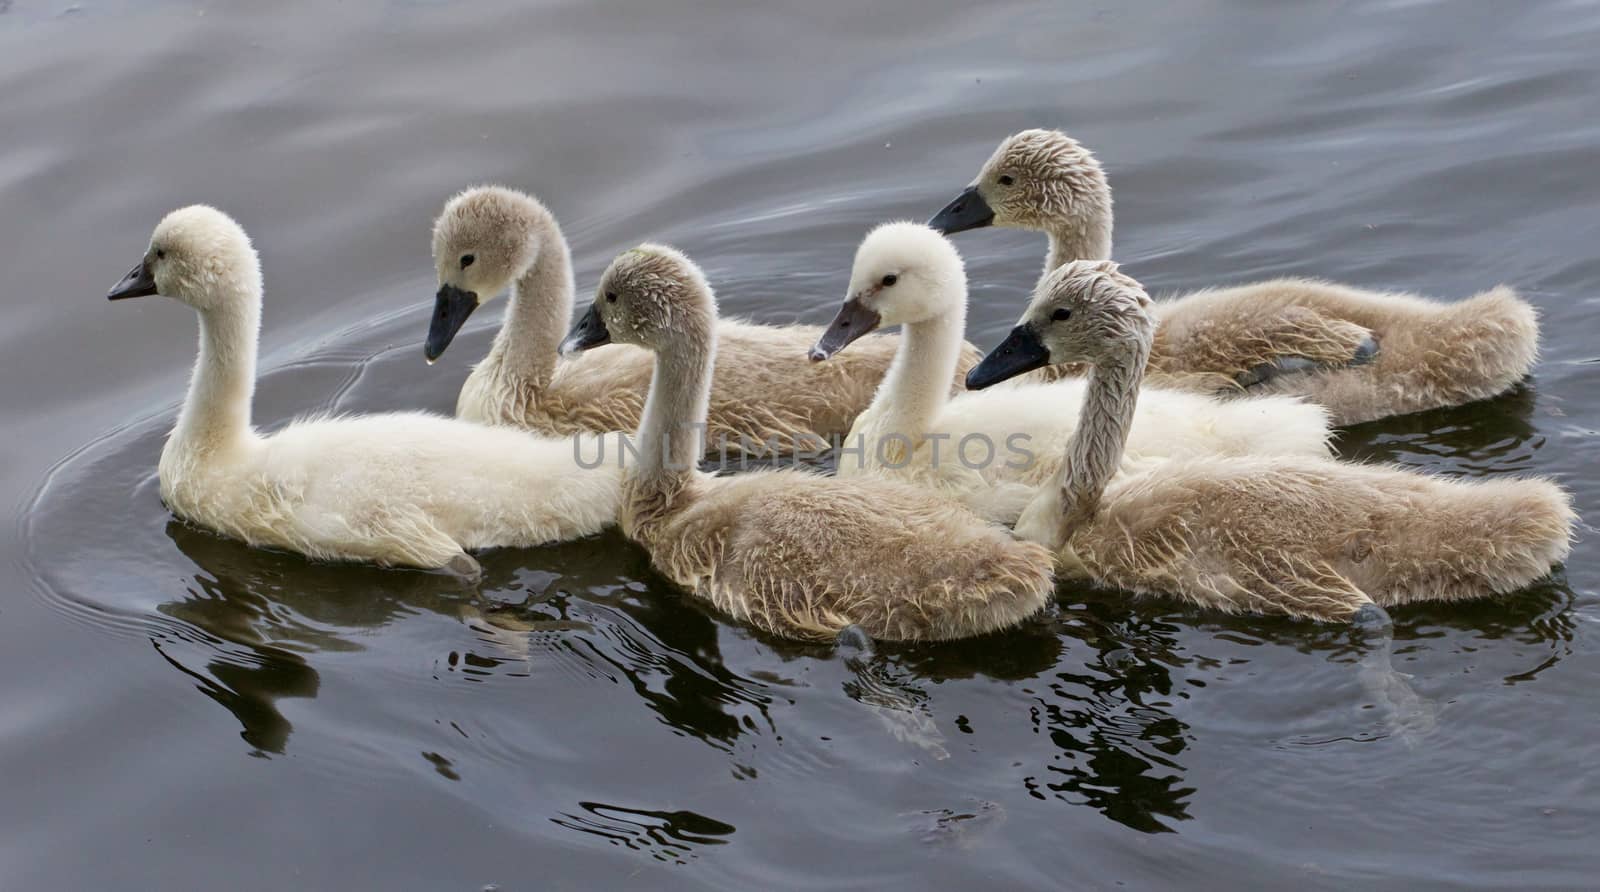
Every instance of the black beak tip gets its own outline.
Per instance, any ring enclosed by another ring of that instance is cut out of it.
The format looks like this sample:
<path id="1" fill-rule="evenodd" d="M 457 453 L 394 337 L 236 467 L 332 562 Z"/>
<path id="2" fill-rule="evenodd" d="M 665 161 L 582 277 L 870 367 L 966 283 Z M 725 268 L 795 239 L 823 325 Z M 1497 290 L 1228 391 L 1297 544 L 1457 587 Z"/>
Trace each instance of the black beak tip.
<path id="1" fill-rule="evenodd" d="M 145 263 L 142 261 L 120 279 L 107 294 L 107 299 L 113 301 L 155 295 L 158 291 L 153 275 Z"/>
<path id="2" fill-rule="evenodd" d="M 825 329 L 808 354 L 813 363 L 829 359 L 855 341 L 877 329 L 881 323 L 881 316 L 867 306 L 858 298 L 852 297 L 844 302 L 834 319 Z"/>
<path id="3" fill-rule="evenodd" d="M 611 334 L 600 313 L 598 304 L 593 304 L 569 333 L 558 348 L 558 352 L 564 355 L 569 355 L 612 343 Z"/>
<path id="4" fill-rule="evenodd" d="M 446 350 L 462 327 L 479 305 L 477 293 L 446 285 L 441 287 L 436 295 L 435 305 L 424 347 L 424 356 L 430 364 L 436 361 Z"/>
<path id="5" fill-rule="evenodd" d="M 991 225 L 994 218 L 993 210 L 978 192 L 976 186 L 969 186 L 928 221 L 928 226 L 944 235 L 950 235 Z"/>
<path id="6" fill-rule="evenodd" d="M 1050 361 L 1049 349 L 1045 347 L 1036 331 L 1029 326 L 1021 325 L 1014 329 L 1001 344 L 970 369 L 965 379 L 966 388 L 973 391 L 980 390 L 1020 375 L 1048 365 Z"/>

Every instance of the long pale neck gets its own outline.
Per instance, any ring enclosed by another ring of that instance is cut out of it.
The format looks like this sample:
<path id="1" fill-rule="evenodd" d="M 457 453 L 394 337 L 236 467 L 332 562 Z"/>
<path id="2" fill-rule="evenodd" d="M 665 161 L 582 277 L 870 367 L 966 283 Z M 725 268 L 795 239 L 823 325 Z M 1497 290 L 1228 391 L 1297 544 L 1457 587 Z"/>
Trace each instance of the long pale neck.
<path id="1" fill-rule="evenodd" d="M 1113 215 L 1108 199 L 1105 204 L 1053 226 L 1047 230 L 1049 238 L 1049 252 L 1047 260 L 1046 274 L 1073 260 L 1109 260 L 1112 255 Z"/>
<path id="2" fill-rule="evenodd" d="M 1077 429 L 1069 442 L 1059 479 L 1062 509 L 1060 538 L 1063 542 L 1077 526 L 1093 517 L 1107 485 L 1118 469 L 1134 413 L 1140 386 L 1150 351 L 1149 338 L 1129 344 L 1126 356 L 1096 364 L 1091 369 Z"/>
<path id="3" fill-rule="evenodd" d="M 714 339 L 707 336 L 702 344 L 695 338 L 683 337 L 679 343 L 656 352 L 653 376 L 634 445 L 639 453 L 635 478 L 642 486 L 672 490 L 693 474 L 704 451 L 704 432 L 707 419 L 715 349 Z"/>
<path id="4" fill-rule="evenodd" d="M 868 410 L 876 420 L 880 435 L 893 433 L 909 437 L 915 442 L 925 435 L 947 402 L 963 344 L 966 311 L 964 303 L 943 315 L 904 326 L 896 355 Z"/>
<path id="5" fill-rule="evenodd" d="M 208 450 L 236 445 L 252 436 L 251 416 L 256 367 L 260 312 L 259 300 L 250 300 L 200 312 L 199 353 L 187 396 L 170 442 L 179 449 Z"/>
<path id="6" fill-rule="evenodd" d="M 544 237 L 536 261 L 513 286 L 504 321 L 491 349 L 490 357 L 497 359 L 503 369 L 543 387 L 550 382 L 557 364 L 559 345 L 571 323 L 575 287 L 568 246 L 557 229 Z"/>

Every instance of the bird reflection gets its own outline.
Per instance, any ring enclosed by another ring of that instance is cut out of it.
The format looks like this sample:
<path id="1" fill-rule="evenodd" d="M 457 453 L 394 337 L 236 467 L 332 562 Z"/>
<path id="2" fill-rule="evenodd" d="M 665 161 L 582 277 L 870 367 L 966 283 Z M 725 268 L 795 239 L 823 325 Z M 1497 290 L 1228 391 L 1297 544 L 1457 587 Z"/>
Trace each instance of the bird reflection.
<path id="1" fill-rule="evenodd" d="M 976 638 L 934 644 L 898 645 L 842 636 L 838 652 L 853 677 L 843 685 L 847 696 L 869 709 L 894 739 L 918 748 L 935 760 L 949 758 L 945 737 L 939 729 L 925 684 L 983 676 L 1004 680 L 1034 679 L 1054 665 L 1061 653 L 1061 640 L 1042 623 L 1034 622 L 1006 631 Z"/>
<path id="2" fill-rule="evenodd" d="M 174 519 L 165 532 L 197 568 L 185 597 L 160 605 L 159 612 L 181 624 L 161 626 L 155 644 L 170 663 L 199 681 L 201 690 L 233 713 L 244 727 L 243 737 L 263 753 L 282 753 L 293 728 L 274 705 L 280 697 L 315 697 L 319 681 L 310 659 L 319 652 L 361 649 L 361 636 L 349 632 L 377 628 L 419 611 L 448 616 L 468 625 L 489 648 L 484 652 L 454 648 L 442 662 L 441 671 L 481 678 L 498 673 L 521 674 L 536 656 L 579 665 L 580 672 L 629 684 L 644 704 L 675 730 L 727 751 L 740 735 L 771 724 L 766 684 L 743 678 L 724 665 L 718 646 L 719 623 L 691 600 L 654 576 L 644 555 L 612 534 L 534 551 L 500 550 L 479 555 L 485 576 L 478 590 L 464 590 L 461 581 L 443 575 L 349 564 L 314 563 L 296 555 L 251 548 Z"/>
<path id="3" fill-rule="evenodd" d="M 880 720 L 891 738 L 941 760 L 952 748 L 941 732 L 961 723 L 939 712 L 934 685 L 978 676 L 1020 683 L 1032 707 L 1015 715 L 1049 751 L 1019 768 L 1020 784 L 1030 795 L 1094 808 L 1109 819 L 1145 833 L 1171 832 L 1185 819 L 1195 790 L 1185 777 L 1192 731 L 1175 713 L 1173 701 L 1196 695 L 1184 667 L 1210 671 L 1192 651 L 1194 634 L 1241 635 L 1345 663 L 1402 738 L 1430 730 L 1432 704 L 1417 698 L 1389 663 L 1406 641 L 1455 631 L 1547 644 L 1551 654 L 1521 670 L 1530 679 L 1571 652 L 1576 634 L 1572 592 L 1562 576 L 1508 599 L 1397 609 L 1393 639 L 1373 644 L 1343 628 L 1264 618 L 1185 612 L 1174 622 L 1171 604 L 1063 589 L 1051 614 L 1005 633 L 938 645 L 880 645 L 850 650 L 784 642 L 731 625 L 651 572 L 644 553 L 609 535 L 549 549 L 484 554 L 484 593 L 463 590 L 456 579 L 425 573 L 312 563 L 294 555 L 256 550 L 173 520 L 165 532 L 196 568 L 183 596 L 162 605 L 151 640 L 164 657 L 239 721 L 243 738 L 260 755 L 284 753 L 294 730 L 278 701 L 318 696 L 317 654 L 362 649 L 365 632 L 423 612 L 448 617 L 473 629 L 485 649 L 452 644 L 447 671 L 490 676 L 539 658 L 561 660 L 590 676 L 621 683 L 673 731 L 731 754 L 742 736 L 781 736 L 771 712 L 775 702 L 791 702 L 773 687 L 785 681 L 767 670 L 775 660 L 837 659 L 846 671 L 841 692 Z M 759 666 L 726 663 L 721 643 L 727 635 L 756 639 Z M 589 827 L 598 813 L 569 815 Z"/>
<path id="4" fill-rule="evenodd" d="M 1052 797 L 1095 808 L 1113 821 L 1143 832 L 1171 832 L 1176 822 L 1189 819 L 1188 800 L 1196 790 L 1184 784 L 1184 767 L 1178 759 L 1187 746 L 1190 728 L 1165 708 L 1174 688 L 1170 668 L 1188 663 L 1177 638 L 1181 627 L 1143 617 L 1124 600 L 1093 600 L 1053 624 L 1053 631 L 1067 640 L 1079 642 L 1093 651 L 1080 662 L 1076 659 L 1062 663 L 1048 683 L 1050 697 L 1040 696 L 1030 719 L 1061 751 L 1042 775 L 1030 775 L 1023 784 L 1036 799 Z"/>
<path id="5" fill-rule="evenodd" d="M 610 608 L 607 622 L 589 638 L 588 648 L 594 659 L 610 667 L 611 677 L 630 686 L 643 703 L 673 730 L 728 752 L 737 738 L 758 728 L 774 728 L 769 711 L 772 701 L 766 684 L 740 675 L 726 665 L 718 641 L 724 625 L 702 602 L 682 592 L 650 568 L 647 555 L 638 548 L 615 542 L 603 555 L 598 554 L 563 583 L 575 583 L 588 602 Z M 604 568 L 604 582 L 596 577 L 586 586 L 584 573 L 595 576 L 596 568 Z"/>
<path id="6" fill-rule="evenodd" d="M 1577 629 L 1576 597 L 1562 569 L 1543 580 L 1511 595 L 1450 603 L 1428 602 L 1394 608 L 1390 612 L 1394 622 L 1393 647 L 1403 651 L 1409 642 L 1440 637 L 1450 633 L 1467 634 L 1486 640 L 1504 639 L 1548 650 L 1549 656 L 1528 669 L 1535 675 L 1572 653 Z M 1253 639 L 1310 654 L 1324 654 L 1334 661 L 1372 663 L 1373 648 L 1382 646 L 1383 641 L 1369 642 L 1339 624 L 1313 624 L 1277 618 L 1235 617 L 1212 614 L 1199 619 L 1198 627 L 1214 632 L 1246 634 Z"/>
<path id="7" fill-rule="evenodd" d="M 315 698 L 321 681 L 306 657 L 317 652 L 359 650 L 359 645 L 339 634 L 342 629 L 381 626 L 406 610 L 420 606 L 455 615 L 462 600 L 459 581 L 438 575 L 381 570 L 351 565 L 317 565 L 295 555 L 253 549 L 173 519 L 164 530 L 180 551 L 197 566 L 186 597 L 159 605 L 158 612 L 180 623 L 158 625 L 151 642 L 169 663 L 197 680 L 200 691 L 229 710 L 244 727 L 240 735 L 260 753 L 283 753 L 294 727 L 277 708 L 277 700 L 288 697 Z"/>
<path id="8" fill-rule="evenodd" d="M 646 853 L 657 860 L 682 865 L 694 858 L 696 846 L 724 845 L 736 830 L 733 825 L 690 811 L 665 811 L 634 808 L 597 802 L 579 802 L 582 813 L 568 812 L 550 820 L 559 826 L 599 837 L 615 845 Z"/>
<path id="9" fill-rule="evenodd" d="M 1579 615 L 1575 609 L 1577 599 L 1562 568 L 1544 580 L 1509 596 L 1447 604 L 1426 603 L 1394 611 L 1398 634 L 1404 637 L 1432 637 L 1441 629 L 1465 631 L 1487 640 L 1505 639 L 1531 645 L 1546 645 L 1555 653 L 1570 653 L 1577 633 Z"/>
<path id="10" fill-rule="evenodd" d="M 1537 469 L 1531 458 L 1545 436 L 1534 423 L 1537 392 L 1532 382 L 1527 380 L 1510 391 L 1495 398 L 1459 406 L 1389 418 L 1341 430 L 1334 441 L 1340 458 L 1378 462 L 1395 462 L 1418 469 L 1457 471 L 1471 476 Z"/>
<path id="11" fill-rule="evenodd" d="M 937 759 L 948 755 L 925 689 L 931 684 L 980 676 L 1009 681 L 1032 681 L 1034 706 L 1024 717 L 1058 752 L 1042 770 L 1029 768 L 1021 783 L 1031 796 L 1090 806 L 1116 822 L 1143 832 L 1165 832 L 1188 817 L 1187 804 L 1195 789 L 1184 784 L 1185 768 L 1178 759 L 1188 744 L 1188 727 L 1165 707 L 1174 687 L 1169 667 L 1190 663 L 1177 642 L 1180 627 L 1142 618 L 1130 599 L 1111 595 L 997 635 L 941 644 L 908 646 L 881 643 L 865 651 L 842 645 L 842 655 L 855 677 L 845 685 L 847 694 L 875 712 L 896 739 L 911 743 Z"/>
<path id="12" fill-rule="evenodd" d="M 151 638 L 157 650 L 173 667 L 195 679 L 199 690 L 235 715 L 243 727 L 241 737 L 254 748 L 256 754 L 283 753 L 294 726 L 276 709 L 276 700 L 286 697 L 315 697 L 320 683 L 319 675 L 296 654 L 267 646 L 252 647 L 247 655 L 232 654 L 211 660 L 203 670 L 191 669 L 169 651 L 158 638 Z"/>

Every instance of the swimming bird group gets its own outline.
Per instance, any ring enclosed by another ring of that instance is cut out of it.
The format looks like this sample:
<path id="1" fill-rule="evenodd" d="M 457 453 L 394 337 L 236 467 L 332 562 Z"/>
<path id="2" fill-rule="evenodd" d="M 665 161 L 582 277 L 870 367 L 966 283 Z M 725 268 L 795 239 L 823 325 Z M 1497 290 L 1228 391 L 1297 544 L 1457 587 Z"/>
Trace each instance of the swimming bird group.
<path id="1" fill-rule="evenodd" d="M 199 204 L 174 211 L 157 224 L 145 254 L 108 297 L 173 296 L 200 315 L 200 348 L 188 394 L 159 461 L 160 495 L 175 515 L 227 536 L 316 558 L 441 571 L 477 580 L 477 549 L 531 546 L 587 536 L 616 524 L 674 584 L 738 620 L 779 636 L 825 639 L 853 626 L 884 640 L 942 640 L 978 635 L 1018 624 L 1045 607 L 1057 579 L 1076 579 L 1216 609 L 1334 621 L 1369 620 L 1389 605 L 1500 596 L 1534 583 L 1567 557 L 1574 515 L 1566 492 L 1541 478 L 1456 479 L 1334 459 L 1328 448 L 1333 427 L 1493 397 L 1523 380 L 1537 355 L 1537 314 L 1505 286 L 1454 304 L 1297 278 L 1211 289 L 1157 302 L 1113 261 L 1111 186 L 1094 155 L 1064 133 L 1031 129 L 1005 139 L 970 184 L 926 225 L 897 221 L 874 228 L 860 244 L 836 318 L 825 328 L 719 319 L 714 288 L 694 261 L 669 246 L 646 243 L 615 256 L 578 320 L 570 250 L 552 213 L 532 196 L 498 186 L 471 188 L 447 201 L 432 230 L 438 289 L 423 352 L 437 360 L 478 305 L 508 295 L 501 330 L 462 386 L 454 419 L 423 412 L 303 418 L 267 436 L 251 420 L 263 284 L 257 256 L 245 231 L 225 213 Z M 950 235 L 986 225 L 1038 230 L 1050 237 L 1046 267 L 1012 332 L 985 357 L 964 339 L 968 278 Z M 807 465 L 718 475 L 699 468 L 708 453 L 792 454 L 833 448 L 834 474 Z"/>

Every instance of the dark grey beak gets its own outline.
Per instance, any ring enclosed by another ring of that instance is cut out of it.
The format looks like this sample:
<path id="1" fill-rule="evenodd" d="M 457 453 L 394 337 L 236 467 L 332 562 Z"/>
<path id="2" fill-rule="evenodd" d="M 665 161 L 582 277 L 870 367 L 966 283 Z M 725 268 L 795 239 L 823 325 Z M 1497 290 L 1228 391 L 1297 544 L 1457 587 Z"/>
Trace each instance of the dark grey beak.
<path id="1" fill-rule="evenodd" d="M 993 210 L 978 192 L 976 186 L 969 186 L 928 221 L 928 226 L 947 236 L 965 231 L 989 226 L 993 222 L 994 214 Z"/>
<path id="2" fill-rule="evenodd" d="M 560 354 L 567 355 L 611 343 L 611 335 L 599 313 L 598 304 L 591 304 L 590 308 L 578 322 L 561 344 L 559 350 Z"/>
<path id="3" fill-rule="evenodd" d="M 479 304 L 478 296 L 473 292 L 463 290 L 447 284 L 440 287 L 436 295 L 436 304 L 425 343 L 425 358 L 431 363 L 438 359 Z"/>
<path id="4" fill-rule="evenodd" d="M 145 262 L 143 260 L 124 276 L 119 281 L 106 295 L 109 300 L 119 300 L 144 296 L 156 295 L 158 291 L 153 275 Z"/>
<path id="5" fill-rule="evenodd" d="M 864 305 L 859 298 L 853 297 L 845 302 L 832 321 L 808 354 L 811 361 L 819 362 L 830 358 L 850 343 L 876 329 L 881 324 L 881 315 Z"/>
<path id="6" fill-rule="evenodd" d="M 1025 323 L 1015 327 L 1003 342 L 971 369 L 966 378 L 966 389 L 976 391 L 1050 364 L 1049 350 L 1041 341 L 1035 328 L 1030 324 Z"/>

